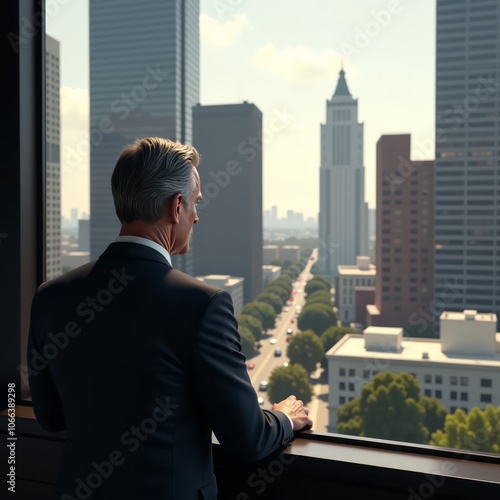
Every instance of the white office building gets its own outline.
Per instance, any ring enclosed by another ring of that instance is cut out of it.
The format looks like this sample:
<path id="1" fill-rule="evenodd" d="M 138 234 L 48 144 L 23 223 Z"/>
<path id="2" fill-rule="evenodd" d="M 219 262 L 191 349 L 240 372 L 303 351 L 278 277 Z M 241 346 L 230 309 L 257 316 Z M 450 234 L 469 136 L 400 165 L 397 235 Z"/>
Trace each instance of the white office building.
<path id="1" fill-rule="evenodd" d="M 228 275 L 224 275 L 210 274 L 212 275 L 200 276 L 196 276 L 197 279 L 215 287 L 225 290 L 231 295 L 235 316 L 239 316 L 244 304 L 244 277 L 236 277 Z"/>
<path id="2" fill-rule="evenodd" d="M 356 265 L 338 265 L 338 277 L 336 285 L 336 303 L 339 313 L 338 317 L 342 323 L 348 323 L 355 322 L 356 311 L 355 290 L 358 287 L 372 287 L 375 285 L 376 267 L 370 263 L 370 257 L 366 256 L 357 256 L 356 261 Z"/>
<path id="3" fill-rule="evenodd" d="M 320 203 L 319 222 L 319 273 L 333 280 L 337 275 L 339 265 L 355 265 L 357 255 L 366 255 L 368 251 L 368 207 L 364 200 L 363 132 L 363 124 L 358 122 L 358 101 L 351 96 L 346 83 L 344 70 L 340 70 L 337 86 L 332 98 L 326 102 L 326 123 L 321 125 Z"/>
<path id="4" fill-rule="evenodd" d="M 348 334 L 327 352 L 329 390 L 329 431 L 335 432 L 338 408 L 360 394 L 362 386 L 378 373 L 385 371 L 410 373 L 416 377 L 421 387 L 421 394 L 436 398 L 452 412 L 459 408 L 468 411 L 475 407 L 483 408 L 488 404 L 500 406 L 500 334 L 496 332 L 497 316 L 491 313 L 481 314 L 474 310 L 465 310 L 461 312 L 443 312 L 440 317 L 441 339 L 403 338 L 403 329 L 371 326 L 365 329 L 363 334 Z"/>

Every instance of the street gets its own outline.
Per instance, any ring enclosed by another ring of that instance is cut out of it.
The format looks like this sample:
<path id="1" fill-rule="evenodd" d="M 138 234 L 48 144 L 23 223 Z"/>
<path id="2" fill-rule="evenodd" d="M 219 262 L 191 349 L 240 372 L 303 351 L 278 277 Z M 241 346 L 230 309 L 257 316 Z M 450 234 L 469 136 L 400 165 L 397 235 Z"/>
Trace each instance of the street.
<path id="1" fill-rule="evenodd" d="M 276 318 L 276 326 L 261 337 L 259 354 L 247 360 L 247 364 L 252 362 L 256 366 L 248 371 L 253 385 L 258 395 L 264 399 L 263 408 L 272 409 L 272 403 L 268 401 L 267 392 L 259 390 L 259 385 L 263 380 L 268 381 L 273 369 L 289 362 L 287 355 L 286 329 L 291 328 L 295 334 L 298 330 L 296 317 L 300 312 L 306 301 L 304 290 L 307 281 L 313 277 L 310 271 L 312 265 L 317 261 L 317 250 L 313 251 L 314 260 L 308 260 L 305 268 L 293 284 L 293 303 L 284 307 L 281 313 Z M 326 432 L 328 421 L 328 385 L 322 369 L 318 368 L 316 372 L 311 375 L 310 380 L 314 390 L 313 400 L 308 404 L 309 414 L 314 423 L 313 429 L 320 432 Z M 275 350 L 281 350 L 281 356 L 275 356 Z M 276 343 L 272 344 L 270 339 L 276 339 Z"/>

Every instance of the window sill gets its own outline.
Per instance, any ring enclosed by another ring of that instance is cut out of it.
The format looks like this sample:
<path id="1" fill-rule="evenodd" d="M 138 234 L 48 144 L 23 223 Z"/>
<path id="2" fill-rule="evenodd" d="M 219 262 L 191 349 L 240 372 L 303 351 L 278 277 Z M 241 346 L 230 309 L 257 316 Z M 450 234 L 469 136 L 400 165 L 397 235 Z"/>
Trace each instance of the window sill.
<path id="1" fill-rule="evenodd" d="M 333 491 L 337 492 L 336 498 L 352 498 L 353 491 L 363 496 L 369 492 L 370 498 L 418 500 L 424 498 L 441 498 L 468 499 L 481 495 L 485 498 L 498 498 L 500 491 L 500 456 L 373 439 L 307 431 L 297 434 L 295 439 L 285 448 L 256 464 L 235 464 L 234 459 L 227 457 L 215 438 L 213 442 L 215 470 L 220 488 L 220 498 L 251 499 L 258 493 L 259 498 L 284 498 L 286 493 L 292 499 L 301 491 L 308 498 L 329 498 Z M 29 481 L 41 481 L 38 476 L 31 477 L 29 471 L 37 469 L 34 461 L 43 459 L 44 441 L 51 452 L 53 472 L 47 473 L 43 480 L 50 484 L 55 475 L 65 439 L 65 433 L 48 433 L 39 426 L 30 406 L 22 404 L 16 407 L 16 434 L 18 438 L 18 476 Z M 7 427 L 6 409 L 0 412 L 0 434 L 6 434 Z M 259 492 L 256 485 L 265 486 L 265 495 Z M 37 453 L 32 457 L 32 447 L 36 447 Z"/>

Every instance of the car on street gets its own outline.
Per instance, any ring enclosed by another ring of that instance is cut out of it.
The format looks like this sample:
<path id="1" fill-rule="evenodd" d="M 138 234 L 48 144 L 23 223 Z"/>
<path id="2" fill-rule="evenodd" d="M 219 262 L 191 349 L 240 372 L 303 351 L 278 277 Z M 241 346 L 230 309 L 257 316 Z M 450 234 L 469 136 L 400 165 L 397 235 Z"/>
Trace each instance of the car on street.
<path id="1" fill-rule="evenodd" d="M 284 310 L 284 312 L 289 312 L 289 308 L 287 307 L 285 307 Z"/>
<path id="2" fill-rule="evenodd" d="M 253 369 L 255 366 L 256 365 L 252 362 L 251 362 L 249 363 L 248 364 L 248 369 Z"/>
<path id="3" fill-rule="evenodd" d="M 277 343 L 277 339 L 273 337 L 273 338 L 270 339 L 270 344 L 274 345 L 275 344 Z"/>
<path id="4" fill-rule="evenodd" d="M 262 406 L 264 403 L 264 398 L 263 398 L 259 396 L 258 399 L 258 404 Z"/>
<path id="5" fill-rule="evenodd" d="M 266 391 L 267 389 L 267 382 L 266 380 L 262 380 L 259 385 L 259 390 L 262 391 Z"/>
<path id="6" fill-rule="evenodd" d="M 286 334 L 289 335 L 293 335 L 293 329 L 289 328 L 286 330 Z"/>
<path id="7" fill-rule="evenodd" d="M 274 356 L 277 357 L 281 357 L 282 353 L 281 349 L 276 349 L 274 353 Z"/>

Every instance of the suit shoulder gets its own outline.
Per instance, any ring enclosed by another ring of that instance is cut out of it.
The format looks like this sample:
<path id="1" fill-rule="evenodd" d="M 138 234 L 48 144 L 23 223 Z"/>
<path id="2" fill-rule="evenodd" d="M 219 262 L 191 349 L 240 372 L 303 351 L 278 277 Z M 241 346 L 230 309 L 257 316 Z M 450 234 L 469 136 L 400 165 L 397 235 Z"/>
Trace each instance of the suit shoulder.
<path id="1" fill-rule="evenodd" d="M 206 283 L 200 280 L 173 268 L 167 275 L 167 280 L 171 286 L 175 286 L 180 288 L 178 289 L 186 289 L 206 295 L 210 297 L 223 290 L 212 285 Z"/>
<path id="2" fill-rule="evenodd" d="M 37 289 L 36 295 L 43 295 L 47 293 L 53 292 L 69 285 L 87 278 L 98 261 L 94 260 L 93 261 L 78 267 L 62 275 L 44 282 Z"/>

